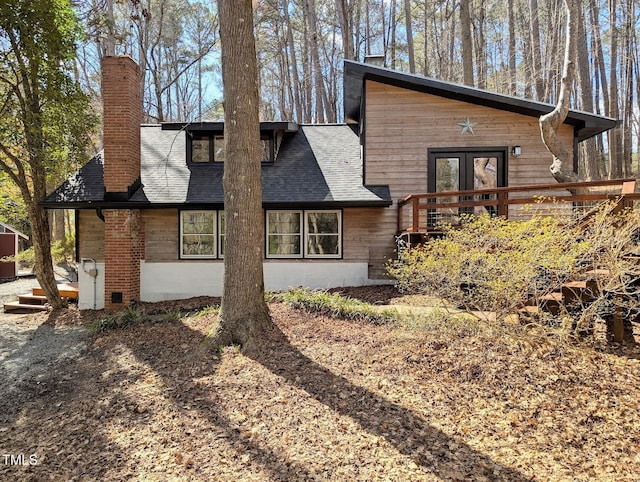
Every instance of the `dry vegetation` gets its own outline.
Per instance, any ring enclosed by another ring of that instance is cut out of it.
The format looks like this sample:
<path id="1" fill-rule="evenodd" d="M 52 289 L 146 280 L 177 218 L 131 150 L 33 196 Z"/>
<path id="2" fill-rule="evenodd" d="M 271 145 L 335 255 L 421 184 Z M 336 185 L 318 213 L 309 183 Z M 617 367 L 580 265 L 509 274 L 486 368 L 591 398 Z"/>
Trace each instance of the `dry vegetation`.
<path id="1" fill-rule="evenodd" d="M 640 354 L 634 346 L 575 345 L 560 338 L 524 333 L 469 321 L 435 320 L 387 325 L 345 321 L 272 303 L 270 307 L 276 326 L 259 352 L 247 357 L 235 349 L 203 348 L 203 339 L 215 320 L 215 313 L 162 317 L 163 323 L 145 323 L 96 335 L 87 351 L 74 361 L 55 367 L 41 383 L 23 383 L 11 398 L 0 400 L 0 447 L 5 454 L 37 454 L 38 466 L 0 466 L 1 480 L 252 480 L 259 481 L 326 480 L 482 480 L 491 481 L 562 480 L 637 481 L 640 470 Z M 349 293 L 373 301 L 403 304 L 391 288 L 353 290 Z M 87 316 L 72 310 L 49 321 L 58 325 L 88 322 Z"/>

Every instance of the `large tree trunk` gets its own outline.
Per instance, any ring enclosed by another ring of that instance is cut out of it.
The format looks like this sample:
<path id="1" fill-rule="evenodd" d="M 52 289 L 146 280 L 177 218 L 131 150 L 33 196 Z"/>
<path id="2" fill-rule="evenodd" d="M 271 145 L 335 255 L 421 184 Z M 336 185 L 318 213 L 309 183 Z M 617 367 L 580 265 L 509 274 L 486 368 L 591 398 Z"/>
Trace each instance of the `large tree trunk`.
<path id="1" fill-rule="evenodd" d="M 270 323 L 268 308 L 264 300 L 263 264 L 263 243 L 264 235 L 262 205 L 261 172 L 261 154 L 259 114 L 258 76 L 251 0 L 219 0 L 220 29 L 222 52 L 222 66 L 224 97 L 226 159 L 224 169 L 225 236 L 224 281 L 222 307 L 214 342 L 219 345 L 239 344 L 247 351 L 256 343 L 261 331 L 267 328 Z"/>
<path id="2" fill-rule="evenodd" d="M 567 8 L 567 25 L 564 64 L 560 91 L 557 105 L 553 111 L 540 117 L 540 125 L 542 140 L 554 158 L 550 167 L 551 173 L 558 182 L 575 182 L 579 180 L 578 176 L 573 169 L 573 158 L 572 151 L 558 136 L 558 129 L 567 117 L 570 105 L 570 98 L 575 68 L 576 25 L 576 0 L 564 0 Z"/>

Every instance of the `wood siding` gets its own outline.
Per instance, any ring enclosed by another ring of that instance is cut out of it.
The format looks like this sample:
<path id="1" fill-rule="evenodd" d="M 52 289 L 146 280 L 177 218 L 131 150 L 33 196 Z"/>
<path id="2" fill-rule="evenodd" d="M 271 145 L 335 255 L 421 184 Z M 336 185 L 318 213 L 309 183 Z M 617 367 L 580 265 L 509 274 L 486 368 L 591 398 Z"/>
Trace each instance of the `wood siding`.
<path id="1" fill-rule="evenodd" d="M 179 259 L 179 213 L 177 209 L 151 209 L 142 211 L 142 216 L 145 232 L 145 253 L 144 258 L 146 262 L 154 262 L 175 261 Z"/>
<path id="2" fill-rule="evenodd" d="M 382 260 L 394 256 L 397 221 L 397 201 L 406 195 L 427 192 L 427 177 L 428 149 L 433 148 L 455 148 L 507 147 L 507 185 L 512 186 L 555 182 L 549 170 L 552 158 L 542 142 L 537 118 L 522 115 L 414 91 L 367 80 L 365 103 L 365 184 L 388 184 L 394 204 L 384 210 L 377 222 L 378 232 L 370 239 L 370 247 L 374 272 L 383 273 Z M 560 135 L 571 149 L 573 145 L 573 127 L 563 124 Z M 464 133 L 458 123 L 464 122 L 467 117 L 472 122 L 474 134 Z M 517 158 L 510 156 L 511 148 L 514 144 L 522 147 L 522 155 Z"/>
<path id="3" fill-rule="evenodd" d="M 79 210 L 78 249 L 78 258 L 92 258 L 99 262 L 104 262 L 104 223 L 97 215 L 95 210 Z"/>

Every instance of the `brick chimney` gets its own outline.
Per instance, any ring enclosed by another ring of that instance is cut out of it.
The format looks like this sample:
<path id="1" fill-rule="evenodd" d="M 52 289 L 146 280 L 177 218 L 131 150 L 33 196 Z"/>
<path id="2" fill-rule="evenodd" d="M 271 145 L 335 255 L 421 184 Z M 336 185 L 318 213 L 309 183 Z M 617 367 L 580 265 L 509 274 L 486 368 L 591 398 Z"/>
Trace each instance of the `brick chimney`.
<path id="1" fill-rule="evenodd" d="M 105 310 L 116 310 L 124 308 L 134 302 L 140 300 L 140 264 L 144 251 L 144 233 L 140 210 L 128 209 L 126 203 L 140 185 L 140 125 L 142 121 L 141 82 L 140 67 L 129 57 L 104 57 L 102 63 L 102 71 L 104 170 L 105 202 L 112 202 L 116 208 L 103 210 L 104 219 L 105 261 Z M 122 202 L 122 209 L 117 205 Z"/>
<path id="2" fill-rule="evenodd" d="M 129 57 L 112 57 L 103 57 L 102 64 L 103 131 L 104 159 L 104 168 L 105 200 L 127 200 L 135 189 L 140 177 L 140 126 L 142 122 L 141 75 L 139 66 Z"/>

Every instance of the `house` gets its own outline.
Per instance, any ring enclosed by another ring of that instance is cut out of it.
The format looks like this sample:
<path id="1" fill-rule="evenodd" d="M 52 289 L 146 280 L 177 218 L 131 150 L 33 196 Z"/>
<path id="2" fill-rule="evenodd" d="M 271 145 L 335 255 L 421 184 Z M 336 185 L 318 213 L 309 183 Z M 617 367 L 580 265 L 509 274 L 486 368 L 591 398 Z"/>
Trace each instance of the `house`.
<path id="1" fill-rule="evenodd" d="M 9 257 L 14 257 L 20 252 L 25 249 L 25 245 L 29 238 L 18 230 L 4 223 L 0 222 L 0 258 Z M 12 261 L 0 261 L 0 280 L 10 280 L 18 277 L 19 262 L 15 259 Z"/>
<path id="2" fill-rule="evenodd" d="M 554 181 L 549 171 L 550 156 L 540 139 L 538 117 L 554 107 L 369 65 L 345 60 L 344 69 L 344 125 L 303 125 L 290 122 L 265 122 L 260 125 L 263 148 L 262 177 L 265 239 L 255 241 L 264 244 L 265 289 L 277 290 L 295 286 L 318 288 L 385 283 L 385 262 L 394 256 L 398 219 L 397 201 L 408 194 L 483 186 L 519 185 Z M 223 122 L 173 123 L 141 126 L 140 77 L 139 67 L 128 57 L 106 57 L 103 62 L 104 149 L 50 195 L 42 204 L 45 208 L 76 209 L 80 296 L 79 307 L 117 309 L 135 300 L 155 301 L 221 294 L 225 235 L 222 177 L 224 167 Z M 615 120 L 572 110 L 559 134 L 571 146 L 617 125 Z M 482 175 L 473 172 L 481 158 Z"/>

